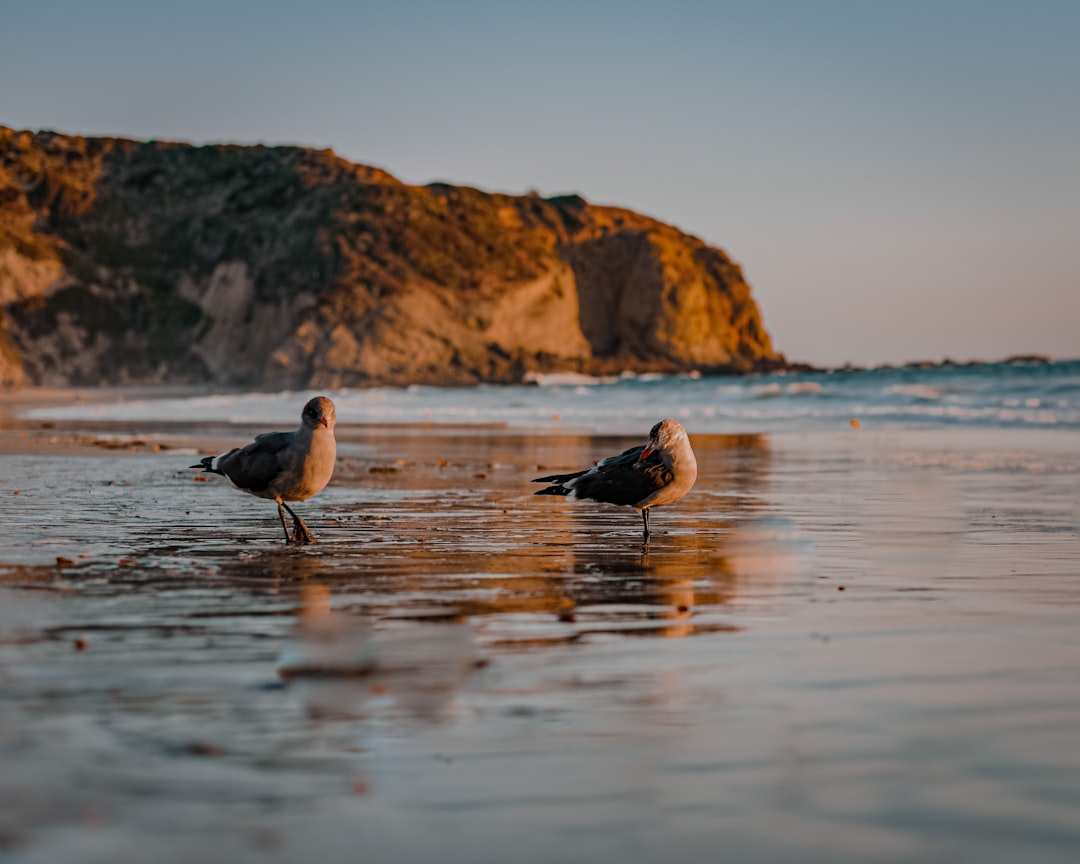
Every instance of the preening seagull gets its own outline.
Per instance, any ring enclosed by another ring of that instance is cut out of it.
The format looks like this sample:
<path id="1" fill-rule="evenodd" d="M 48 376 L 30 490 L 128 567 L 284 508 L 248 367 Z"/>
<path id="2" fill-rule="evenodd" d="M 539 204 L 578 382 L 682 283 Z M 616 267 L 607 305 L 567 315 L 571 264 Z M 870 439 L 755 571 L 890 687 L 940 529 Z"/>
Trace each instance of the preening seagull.
<path id="1" fill-rule="evenodd" d="M 258 435 L 252 443 L 242 448 L 235 448 L 218 456 L 208 457 L 189 467 L 225 476 L 239 489 L 252 495 L 276 501 L 287 542 L 314 543 L 315 539 L 306 525 L 285 502 L 307 500 L 321 491 L 331 479 L 336 461 L 336 443 L 334 435 L 336 416 L 334 403 L 328 398 L 320 396 L 309 400 L 302 411 L 300 427 L 290 432 L 272 432 Z M 292 518 L 294 530 L 291 536 L 284 517 L 286 510 Z"/>
<path id="2" fill-rule="evenodd" d="M 535 493 L 539 495 L 557 495 L 634 507 L 642 513 L 645 543 L 650 537 L 649 509 L 677 502 L 694 486 L 697 474 L 697 464 L 686 430 L 674 419 L 663 419 L 652 427 L 648 443 L 631 448 L 618 455 L 603 459 L 592 468 L 573 473 L 549 475 L 532 481 L 554 484 Z"/>

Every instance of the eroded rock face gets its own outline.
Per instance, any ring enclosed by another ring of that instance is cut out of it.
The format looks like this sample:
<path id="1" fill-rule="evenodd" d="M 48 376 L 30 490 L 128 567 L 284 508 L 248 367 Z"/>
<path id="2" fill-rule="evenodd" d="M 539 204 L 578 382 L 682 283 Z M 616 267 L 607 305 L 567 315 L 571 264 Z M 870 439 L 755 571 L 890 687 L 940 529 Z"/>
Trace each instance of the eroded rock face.
<path id="1" fill-rule="evenodd" d="M 505 196 L 449 185 L 406 186 L 379 169 L 353 165 L 326 151 L 291 148 L 183 145 L 22 132 L 0 127 L 0 384 L 208 383 L 269 388 L 520 380 L 527 371 L 743 371 L 780 365 L 739 268 L 722 252 L 672 227 L 626 210 L 590 205 L 578 197 Z"/>

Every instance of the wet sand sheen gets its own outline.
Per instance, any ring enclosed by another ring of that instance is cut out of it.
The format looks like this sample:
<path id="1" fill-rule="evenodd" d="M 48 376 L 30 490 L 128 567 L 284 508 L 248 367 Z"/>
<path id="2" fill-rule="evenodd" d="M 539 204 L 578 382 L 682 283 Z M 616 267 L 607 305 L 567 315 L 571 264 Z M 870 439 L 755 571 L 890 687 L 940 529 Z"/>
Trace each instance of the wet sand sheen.
<path id="1" fill-rule="evenodd" d="M 140 425 L 134 452 L 124 425 L 57 425 L 9 430 L 0 457 L 4 526 L 0 549 L 0 849 L 19 860 L 357 860 L 505 861 L 508 847 L 516 860 L 660 860 L 686 853 L 713 859 L 721 847 L 736 860 L 1071 860 L 1079 840 L 1080 758 L 1073 744 L 1080 713 L 1079 459 L 1070 439 L 1047 431 L 694 436 L 699 483 L 682 503 L 656 511 L 647 553 L 633 510 L 531 497 L 536 470 L 572 468 L 641 440 L 474 429 L 342 427 L 338 470 L 330 489 L 297 507 L 320 541 L 308 550 L 284 546 L 274 507 L 184 470 L 191 449 L 213 451 L 247 431 Z"/>

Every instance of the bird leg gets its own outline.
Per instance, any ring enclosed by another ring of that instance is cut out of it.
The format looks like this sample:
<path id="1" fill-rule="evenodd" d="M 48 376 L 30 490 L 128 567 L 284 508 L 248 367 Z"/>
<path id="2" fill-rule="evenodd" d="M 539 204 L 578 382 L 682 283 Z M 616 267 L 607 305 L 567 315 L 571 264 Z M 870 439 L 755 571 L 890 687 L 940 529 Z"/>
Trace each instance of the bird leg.
<path id="1" fill-rule="evenodd" d="M 643 543 L 648 546 L 650 535 L 649 516 L 649 512 L 648 508 L 644 508 L 641 512 L 642 512 L 644 526 Z"/>
<path id="2" fill-rule="evenodd" d="M 290 535 L 285 519 L 285 511 L 283 503 L 281 500 L 277 501 L 280 520 L 284 531 L 287 543 L 295 542 L 295 538 Z"/>
<path id="3" fill-rule="evenodd" d="M 284 507 L 292 517 L 294 526 L 293 542 L 311 544 L 316 542 L 315 538 L 301 518 L 295 514 L 287 504 L 283 504 Z"/>

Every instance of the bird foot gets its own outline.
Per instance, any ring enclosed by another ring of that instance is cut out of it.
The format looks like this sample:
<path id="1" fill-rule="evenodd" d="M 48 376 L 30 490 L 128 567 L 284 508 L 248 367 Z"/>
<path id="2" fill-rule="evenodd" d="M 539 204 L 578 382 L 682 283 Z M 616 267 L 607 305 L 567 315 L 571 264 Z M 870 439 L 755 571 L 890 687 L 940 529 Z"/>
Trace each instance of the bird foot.
<path id="1" fill-rule="evenodd" d="M 299 521 L 294 524 L 294 531 L 290 539 L 291 542 L 298 544 L 312 544 L 316 543 L 316 539 L 304 523 Z"/>
<path id="2" fill-rule="evenodd" d="M 294 528 L 292 532 L 286 534 L 286 542 L 289 546 L 294 544 L 299 545 L 313 544 L 317 541 L 305 524 L 298 525 L 294 523 Z"/>

